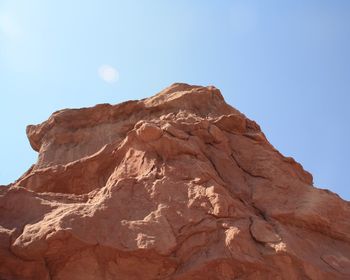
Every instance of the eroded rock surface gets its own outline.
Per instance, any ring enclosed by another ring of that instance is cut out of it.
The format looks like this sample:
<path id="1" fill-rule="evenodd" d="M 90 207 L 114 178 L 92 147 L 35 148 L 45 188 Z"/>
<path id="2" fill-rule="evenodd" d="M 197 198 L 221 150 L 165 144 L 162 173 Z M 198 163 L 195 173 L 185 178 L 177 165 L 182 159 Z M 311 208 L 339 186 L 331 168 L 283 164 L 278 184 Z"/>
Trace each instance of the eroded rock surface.
<path id="1" fill-rule="evenodd" d="M 38 162 L 11 186 L 0 188 L 0 279 L 78 280 L 137 279 L 314 279 L 350 279 L 350 204 L 331 192 L 313 187 L 312 176 L 291 158 L 284 157 L 269 143 L 258 125 L 225 102 L 219 90 L 215 88 L 174 84 L 153 97 L 139 101 L 131 101 L 116 105 L 103 104 L 90 108 L 58 111 L 40 125 L 28 126 L 27 132 L 32 148 L 39 152 Z"/>

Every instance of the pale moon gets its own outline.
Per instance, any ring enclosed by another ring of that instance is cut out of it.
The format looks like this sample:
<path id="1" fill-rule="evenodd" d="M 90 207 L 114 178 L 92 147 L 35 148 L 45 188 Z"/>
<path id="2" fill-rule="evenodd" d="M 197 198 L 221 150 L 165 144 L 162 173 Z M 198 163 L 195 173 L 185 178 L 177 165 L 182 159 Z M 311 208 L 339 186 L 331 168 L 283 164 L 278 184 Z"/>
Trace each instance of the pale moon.
<path id="1" fill-rule="evenodd" d="M 119 77 L 119 72 L 113 67 L 109 65 L 101 65 L 98 69 L 98 73 L 101 78 L 102 79 L 107 82 L 110 83 L 114 83 L 118 81 Z"/>

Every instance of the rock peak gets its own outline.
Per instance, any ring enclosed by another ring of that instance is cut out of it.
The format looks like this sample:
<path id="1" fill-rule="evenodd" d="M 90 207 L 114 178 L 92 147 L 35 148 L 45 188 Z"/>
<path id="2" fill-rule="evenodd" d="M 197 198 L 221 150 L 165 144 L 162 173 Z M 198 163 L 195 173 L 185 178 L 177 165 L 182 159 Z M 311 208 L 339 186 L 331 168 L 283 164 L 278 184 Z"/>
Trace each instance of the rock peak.
<path id="1" fill-rule="evenodd" d="M 130 101 L 115 105 L 102 104 L 89 108 L 58 110 L 41 124 L 28 126 L 27 134 L 32 147 L 39 153 L 38 161 L 11 186 L 0 190 L 0 279 L 41 279 L 45 280 L 84 279 L 106 280 L 111 279 L 167 279 L 171 280 L 208 279 L 350 279 L 350 205 L 333 193 L 315 188 L 310 174 L 293 159 L 282 155 L 268 142 L 259 125 L 226 103 L 219 90 L 212 86 L 205 87 L 176 83 L 153 96 L 142 100 Z"/>
<path id="2" fill-rule="evenodd" d="M 170 114 L 188 116 L 200 116 L 204 118 L 208 118 L 225 114 L 232 114 L 243 115 L 227 104 L 225 102 L 219 90 L 214 87 L 191 86 L 186 84 L 177 83 L 170 86 L 154 96 L 138 101 L 128 101 L 117 105 L 101 104 L 91 108 L 73 109 L 67 109 L 58 111 L 52 114 L 48 120 L 38 125 L 30 125 L 26 128 L 29 141 L 33 149 L 39 152 L 39 160 L 37 166 L 43 167 L 57 163 L 67 163 L 92 154 L 96 152 L 105 145 L 125 136 L 125 133 L 129 131 L 139 120 L 156 119 Z M 103 133 L 95 131 L 103 127 L 107 128 Z M 99 135 L 104 135 L 104 137 L 96 136 L 96 132 Z M 86 132 L 83 137 L 82 131 Z"/>

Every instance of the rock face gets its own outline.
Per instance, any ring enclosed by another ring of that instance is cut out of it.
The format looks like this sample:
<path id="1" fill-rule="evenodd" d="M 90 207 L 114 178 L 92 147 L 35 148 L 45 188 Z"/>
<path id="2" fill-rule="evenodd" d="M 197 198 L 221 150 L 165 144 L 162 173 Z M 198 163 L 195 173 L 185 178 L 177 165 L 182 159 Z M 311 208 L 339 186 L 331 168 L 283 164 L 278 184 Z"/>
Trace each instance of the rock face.
<path id="1" fill-rule="evenodd" d="M 138 101 L 131 101 L 116 105 L 103 104 L 90 108 L 58 111 L 40 125 L 28 126 L 27 132 L 32 148 L 40 153 L 38 161 L 20 178 L 8 187 L 0 188 L 0 279 L 78 280 L 153 279 L 350 279 L 350 204 L 331 192 L 313 187 L 312 176 L 291 158 L 284 157 L 269 143 L 258 125 L 225 102 L 219 90 L 215 88 L 174 84 L 153 97 Z"/>

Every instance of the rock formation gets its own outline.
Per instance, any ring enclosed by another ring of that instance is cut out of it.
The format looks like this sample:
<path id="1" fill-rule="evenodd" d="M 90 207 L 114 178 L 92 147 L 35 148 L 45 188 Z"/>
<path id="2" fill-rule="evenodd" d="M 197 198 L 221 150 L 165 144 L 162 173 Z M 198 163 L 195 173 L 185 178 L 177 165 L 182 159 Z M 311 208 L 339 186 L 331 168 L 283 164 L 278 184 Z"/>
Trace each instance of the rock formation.
<path id="1" fill-rule="evenodd" d="M 219 90 L 215 88 L 175 84 L 152 97 L 138 101 L 130 101 L 115 105 L 103 104 L 90 108 L 62 110 L 54 113 L 49 119 L 41 124 L 28 126 L 27 133 L 32 148 L 39 153 L 38 161 L 20 178 L 10 186 L 0 188 L 0 279 L 76 280 L 149 279 L 318 279 L 350 279 L 350 205 L 335 194 L 314 187 L 312 176 L 291 158 L 283 156 L 269 143 L 258 125 L 225 102 Z"/>

